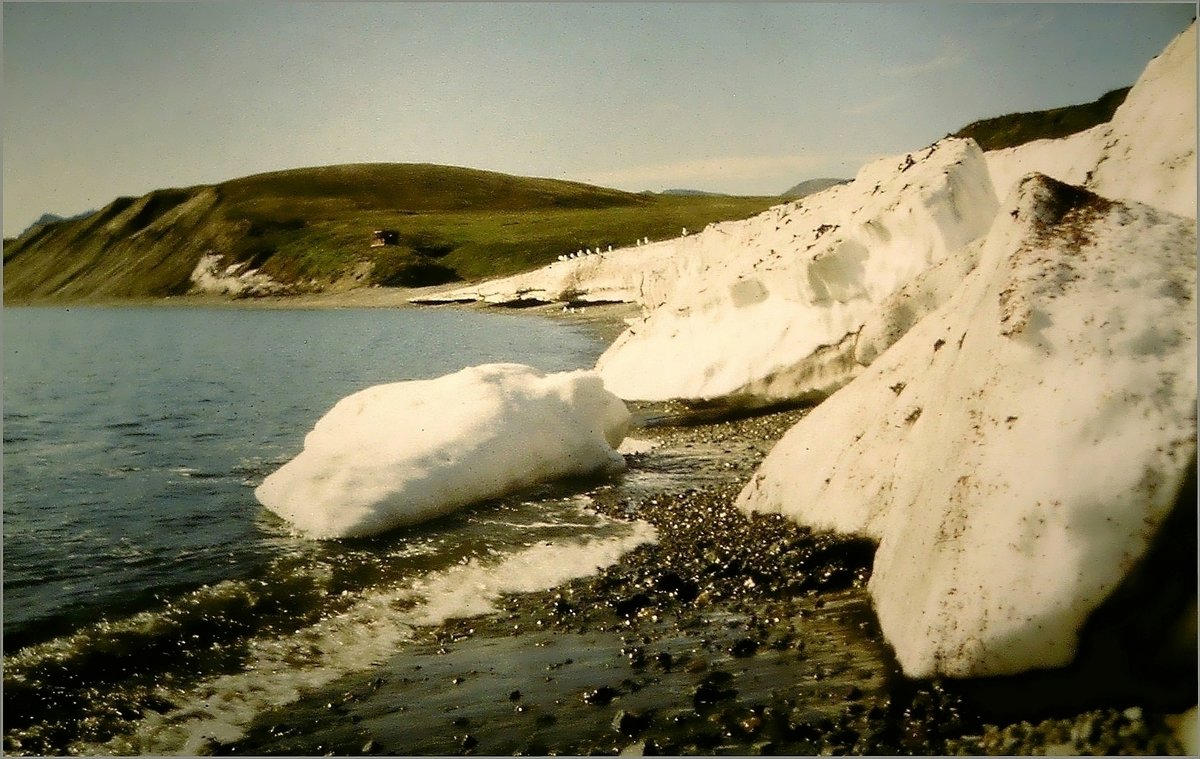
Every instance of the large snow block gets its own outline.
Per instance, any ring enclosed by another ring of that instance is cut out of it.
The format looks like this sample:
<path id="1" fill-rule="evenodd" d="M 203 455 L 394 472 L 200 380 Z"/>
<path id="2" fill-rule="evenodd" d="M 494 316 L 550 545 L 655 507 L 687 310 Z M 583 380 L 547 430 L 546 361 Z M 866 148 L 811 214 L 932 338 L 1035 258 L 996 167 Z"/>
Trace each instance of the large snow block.
<path id="1" fill-rule="evenodd" d="M 581 371 L 546 375 L 530 367 L 512 364 L 475 366 L 437 379 L 394 383 L 371 387 L 340 400 L 306 436 L 303 452 L 268 477 L 254 492 L 259 501 L 309 537 L 328 538 L 363 536 L 427 520 L 467 505 L 556 478 L 624 468 L 624 459 L 615 450 L 629 429 L 630 413 L 593 372 Z"/>
<path id="2" fill-rule="evenodd" d="M 737 501 L 747 511 L 780 512 L 813 527 L 872 536 L 879 541 L 870 589 L 883 631 L 908 676 L 996 676 L 1066 664 L 1074 657 L 1079 629 L 1141 557 L 1175 502 L 1196 452 L 1196 222 L 1143 205 L 1108 201 L 1084 190 L 1035 174 L 1025 179 L 1002 209 L 979 252 L 979 262 L 948 301 L 920 321 L 858 377 L 799 422 L 774 448 Z"/>
<path id="3" fill-rule="evenodd" d="M 943 140 L 922 150 L 870 163 L 850 184 L 837 186 L 739 223 L 717 225 L 678 244 L 676 277 L 660 298 L 645 298 L 648 314 L 629 328 L 601 357 L 596 368 L 612 391 L 625 399 L 719 401 L 748 406 L 828 395 L 851 379 L 861 368 L 853 352 L 856 335 L 881 302 L 926 270 L 987 231 L 998 205 L 983 154 L 971 140 Z"/>

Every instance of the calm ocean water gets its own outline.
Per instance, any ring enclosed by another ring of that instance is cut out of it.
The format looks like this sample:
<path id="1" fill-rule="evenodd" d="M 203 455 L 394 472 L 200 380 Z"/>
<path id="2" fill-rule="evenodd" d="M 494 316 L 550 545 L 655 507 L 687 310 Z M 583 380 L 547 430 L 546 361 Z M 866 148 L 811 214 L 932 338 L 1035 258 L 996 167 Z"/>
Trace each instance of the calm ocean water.
<path id="1" fill-rule="evenodd" d="M 510 360 L 553 371 L 591 366 L 604 345 L 578 328 L 533 317 L 422 310 L 265 311 L 226 308 L 5 308 L 4 313 L 4 747 L 11 753 L 196 752 L 211 738 L 232 738 L 261 708 L 289 701 L 302 689 L 371 665 L 409 638 L 413 626 L 483 610 L 501 592 L 539 589 L 615 560 L 621 553 L 653 536 L 648 527 L 609 521 L 586 509 L 587 497 L 556 486 L 455 514 L 427 525 L 366 540 L 318 542 L 299 539 L 255 501 L 252 488 L 301 449 L 304 434 L 339 398 L 373 384 L 438 376 L 474 364 Z M 570 568 L 559 559 L 570 550 Z"/>

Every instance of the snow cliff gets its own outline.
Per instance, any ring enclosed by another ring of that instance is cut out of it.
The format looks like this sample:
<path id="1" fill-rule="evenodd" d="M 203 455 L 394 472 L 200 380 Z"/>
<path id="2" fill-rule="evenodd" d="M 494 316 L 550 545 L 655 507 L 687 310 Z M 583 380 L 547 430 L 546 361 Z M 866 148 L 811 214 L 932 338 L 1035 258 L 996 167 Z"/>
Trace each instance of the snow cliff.
<path id="1" fill-rule="evenodd" d="M 615 451 L 629 427 L 630 415 L 622 402 L 606 390 L 594 372 L 574 372 L 545 375 L 535 369 L 510 363 L 471 367 L 433 380 L 401 382 L 371 387 L 342 399 L 312 428 L 300 454 L 264 480 L 254 493 L 260 502 L 309 537 L 326 538 L 364 536 L 424 521 L 468 505 L 551 479 L 624 468 L 624 458 Z"/>
<path id="2" fill-rule="evenodd" d="M 1137 200 L 1189 217 L 1196 214 L 1195 114 L 1196 106 L 1194 25 L 1150 63 L 1110 123 L 1061 140 L 1045 140 L 982 155 L 971 141 L 945 140 L 923 150 L 871 163 L 851 182 L 772 209 L 751 219 L 711 225 L 698 235 L 558 262 L 535 272 L 461 288 L 439 296 L 440 300 L 603 302 L 639 302 L 646 311 L 596 364 L 608 387 L 623 398 L 644 400 L 681 399 L 763 405 L 783 400 L 820 399 L 847 382 L 918 320 L 944 300 L 974 263 L 977 251 L 963 247 L 986 232 L 1001 198 L 1023 177 L 1035 171 L 1114 199 Z"/>
<path id="3" fill-rule="evenodd" d="M 744 510 L 781 512 L 811 526 L 872 536 L 880 541 L 870 587 L 880 623 L 906 674 L 916 677 L 1004 675 L 1072 662 L 1083 625 L 1141 559 L 1177 500 L 1196 459 L 1196 368 L 1195 24 L 1152 61 L 1110 123 L 1062 140 L 1041 141 L 985 156 L 993 184 L 1009 196 L 985 237 L 953 252 L 881 301 L 858 335 L 855 360 L 870 367 L 805 418 L 778 443 L 738 500 Z"/>
<path id="4" fill-rule="evenodd" d="M 608 386 L 621 397 L 644 400 L 682 399 L 699 400 L 723 399 L 751 406 L 800 397 L 823 397 L 844 384 L 861 369 L 854 359 L 855 338 L 880 301 L 984 232 L 997 207 L 983 155 L 973 141 L 945 140 L 918 152 L 877 161 L 863 168 L 852 184 L 833 188 L 743 222 L 717 226 L 680 245 L 689 265 L 681 270 L 661 303 L 621 336 L 600 359 L 596 367 Z"/>
<path id="5" fill-rule="evenodd" d="M 910 330 L 860 377 L 812 411 L 777 444 L 738 500 L 744 510 L 781 512 L 812 526 L 868 535 L 880 540 L 870 587 L 882 628 L 907 675 L 992 676 L 1069 663 L 1081 624 L 1140 557 L 1175 499 L 1196 450 L 1195 222 L 1137 203 L 1117 203 L 1036 174 L 1022 181 L 983 242 L 979 263 L 944 304 Z"/>

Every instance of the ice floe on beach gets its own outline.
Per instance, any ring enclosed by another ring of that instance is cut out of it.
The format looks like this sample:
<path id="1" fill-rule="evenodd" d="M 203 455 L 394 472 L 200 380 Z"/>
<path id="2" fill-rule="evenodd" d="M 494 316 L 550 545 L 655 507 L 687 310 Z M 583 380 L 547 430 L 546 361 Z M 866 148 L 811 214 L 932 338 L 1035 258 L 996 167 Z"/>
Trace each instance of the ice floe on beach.
<path id="1" fill-rule="evenodd" d="M 739 500 L 743 509 L 782 512 L 806 524 L 879 538 L 871 591 L 882 626 L 906 673 L 915 676 L 1009 674 L 1072 662 L 1083 624 L 1145 555 L 1195 467 L 1196 415 L 1195 24 L 1152 61 L 1110 123 L 1062 140 L 1040 141 L 986 157 L 996 187 L 1014 188 L 985 238 L 949 256 L 883 302 L 859 335 L 858 358 L 871 368 L 812 412 L 776 446 Z M 1060 184 L 1035 169 L 1091 188 Z"/>
<path id="2" fill-rule="evenodd" d="M 549 374 L 517 364 L 491 364 L 468 368 L 437 379 L 386 384 L 365 389 L 339 401 L 306 436 L 303 452 L 268 477 L 254 492 L 259 501 L 309 537 L 326 538 L 363 536 L 424 521 L 476 502 L 501 495 L 551 479 L 623 468 L 625 459 L 614 449 L 621 444 L 631 421 L 624 403 L 606 390 L 596 373 L 583 371 Z"/>

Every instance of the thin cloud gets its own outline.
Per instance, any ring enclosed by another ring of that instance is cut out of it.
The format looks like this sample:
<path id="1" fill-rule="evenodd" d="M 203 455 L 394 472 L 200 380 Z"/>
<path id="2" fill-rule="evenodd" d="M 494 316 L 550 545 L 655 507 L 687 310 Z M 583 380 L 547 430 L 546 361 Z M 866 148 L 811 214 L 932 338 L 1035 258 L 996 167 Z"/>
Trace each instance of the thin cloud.
<path id="1" fill-rule="evenodd" d="M 1016 15 L 993 19 L 985 24 L 985 30 L 992 32 L 1014 32 L 1025 35 L 1035 34 L 1044 31 L 1053 23 L 1056 18 L 1054 11 L 1041 7 L 1034 9 L 1034 15 Z"/>
<path id="2" fill-rule="evenodd" d="M 942 44 L 940 51 L 934 56 L 926 60 L 907 65 L 894 67 L 885 70 L 886 75 L 898 77 L 907 77 L 921 75 L 955 68 L 965 61 L 961 46 L 947 41 Z"/>
<path id="3" fill-rule="evenodd" d="M 634 187 L 687 185 L 701 183 L 708 185 L 715 183 L 745 182 L 773 178 L 783 173 L 799 173 L 811 171 L 839 159 L 825 154 L 793 154 L 769 156 L 725 156 L 669 163 L 642 165 L 587 174 L 583 181 L 602 185 Z"/>
<path id="4" fill-rule="evenodd" d="M 899 100 L 901 96 L 897 93 L 892 93 L 870 100 L 849 106 L 844 109 L 844 113 L 854 116 L 860 116 L 869 114 L 883 109 Z"/>

